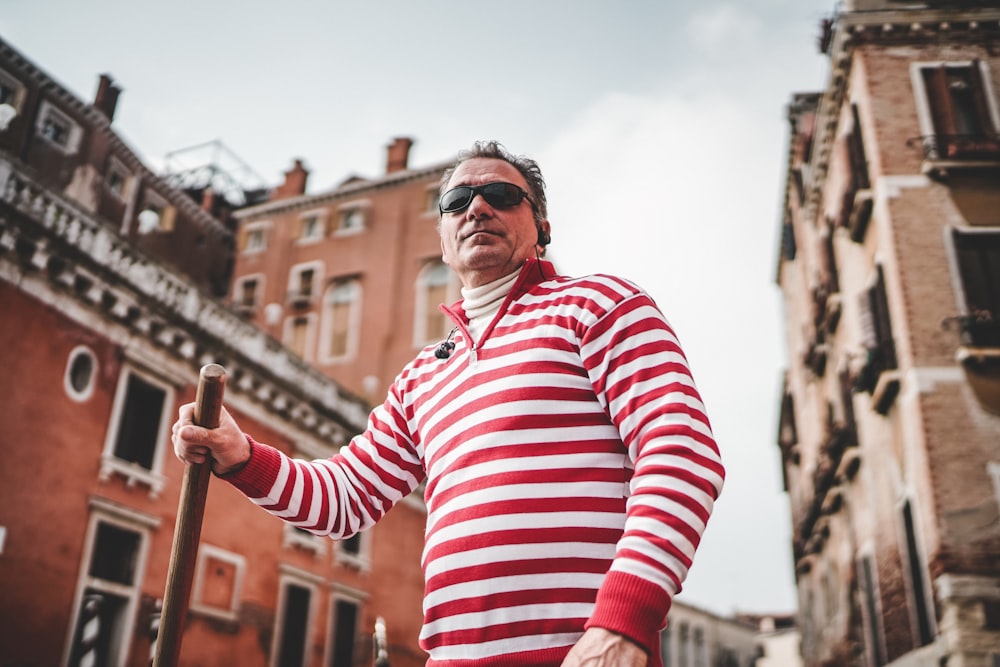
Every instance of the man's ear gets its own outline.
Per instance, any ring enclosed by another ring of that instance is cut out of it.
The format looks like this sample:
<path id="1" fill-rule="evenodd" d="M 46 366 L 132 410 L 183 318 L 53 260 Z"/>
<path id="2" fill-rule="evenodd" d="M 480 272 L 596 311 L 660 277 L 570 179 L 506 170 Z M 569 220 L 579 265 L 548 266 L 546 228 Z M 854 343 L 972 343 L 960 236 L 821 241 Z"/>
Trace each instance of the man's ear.
<path id="1" fill-rule="evenodd" d="M 551 243 L 550 225 L 546 219 L 536 225 L 538 235 L 536 244 L 544 250 L 547 245 Z"/>
<path id="2" fill-rule="evenodd" d="M 441 256 L 442 260 L 446 265 L 450 266 L 451 264 L 449 255 L 443 237 L 440 237 Z"/>

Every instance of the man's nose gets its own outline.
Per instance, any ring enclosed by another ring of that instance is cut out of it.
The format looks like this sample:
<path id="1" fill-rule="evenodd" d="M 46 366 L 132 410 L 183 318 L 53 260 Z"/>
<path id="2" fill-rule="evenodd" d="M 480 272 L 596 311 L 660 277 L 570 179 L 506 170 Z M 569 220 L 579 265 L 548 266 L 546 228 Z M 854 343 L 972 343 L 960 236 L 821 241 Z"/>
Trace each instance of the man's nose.
<path id="1" fill-rule="evenodd" d="M 493 212 L 492 208 L 482 195 L 481 193 L 475 193 L 466 210 L 466 217 L 470 219 L 477 219 Z"/>

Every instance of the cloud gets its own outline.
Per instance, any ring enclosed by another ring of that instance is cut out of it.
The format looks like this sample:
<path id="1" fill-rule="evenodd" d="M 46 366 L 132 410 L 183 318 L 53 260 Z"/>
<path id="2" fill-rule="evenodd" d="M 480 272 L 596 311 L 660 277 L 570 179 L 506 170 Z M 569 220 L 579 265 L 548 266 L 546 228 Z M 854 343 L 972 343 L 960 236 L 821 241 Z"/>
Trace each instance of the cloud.
<path id="1" fill-rule="evenodd" d="M 746 53 L 748 48 L 752 48 L 763 32 L 760 18 L 735 5 L 719 4 L 707 7 L 704 11 L 692 15 L 688 20 L 685 32 L 689 37 L 694 47 L 704 54 L 713 54 L 721 51 L 728 52 Z"/>
<path id="2" fill-rule="evenodd" d="M 548 180 L 550 218 L 553 231 L 552 257 L 562 272 L 573 275 L 597 272 L 616 273 L 636 281 L 651 293 L 679 334 L 704 399 L 727 466 L 727 484 L 686 587 L 686 599 L 724 614 L 734 609 L 793 610 L 787 500 L 781 489 L 780 464 L 774 434 L 782 357 L 778 292 L 773 280 L 783 126 L 779 113 L 773 118 L 755 117 L 751 106 L 718 93 L 695 98 L 673 95 L 647 96 L 609 93 L 573 118 L 538 157 Z M 743 554 L 739 563 L 733 564 L 733 553 Z"/>

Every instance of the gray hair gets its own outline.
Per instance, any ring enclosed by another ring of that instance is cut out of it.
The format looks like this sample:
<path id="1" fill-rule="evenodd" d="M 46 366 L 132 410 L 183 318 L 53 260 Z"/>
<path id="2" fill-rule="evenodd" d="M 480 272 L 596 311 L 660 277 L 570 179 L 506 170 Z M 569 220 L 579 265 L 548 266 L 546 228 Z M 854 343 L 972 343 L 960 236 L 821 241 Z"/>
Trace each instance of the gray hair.
<path id="1" fill-rule="evenodd" d="M 533 211 L 535 223 L 539 225 L 547 219 L 547 201 L 545 191 L 545 183 L 539 166 L 536 161 L 525 156 L 520 156 L 512 154 L 501 144 L 495 140 L 488 141 L 477 141 L 469 149 L 461 151 L 453 164 L 444 172 L 439 189 L 439 194 L 443 195 L 450 179 L 457 168 L 465 161 L 477 158 L 500 159 L 515 167 L 524 178 L 527 184 L 530 197 L 536 206 Z"/>

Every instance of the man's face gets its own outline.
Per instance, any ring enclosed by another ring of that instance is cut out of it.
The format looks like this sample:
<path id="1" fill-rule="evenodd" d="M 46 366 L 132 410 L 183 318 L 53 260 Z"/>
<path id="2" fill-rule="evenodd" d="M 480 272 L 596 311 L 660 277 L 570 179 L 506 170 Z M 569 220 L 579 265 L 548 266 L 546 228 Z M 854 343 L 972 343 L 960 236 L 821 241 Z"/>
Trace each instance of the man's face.
<path id="1" fill-rule="evenodd" d="M 456 273 L 467 288 L 485 284 L 516 271 L 529 258 L 535 256 L 538 237 L 531 204 L 525 199 L 514 207 L 503 209 L 494 208 L 478 193 L 466 209 L 453 213 L 441 214 L 440 230 L 442 258 Z M 474 158 L 461 163 L 452 174 L 444 191 L 463 185 L 474 186 L 497 182 L 511 183 L 527 191 L 527 183 L 518 170 L 504 160 L 489 158 Z"/>

